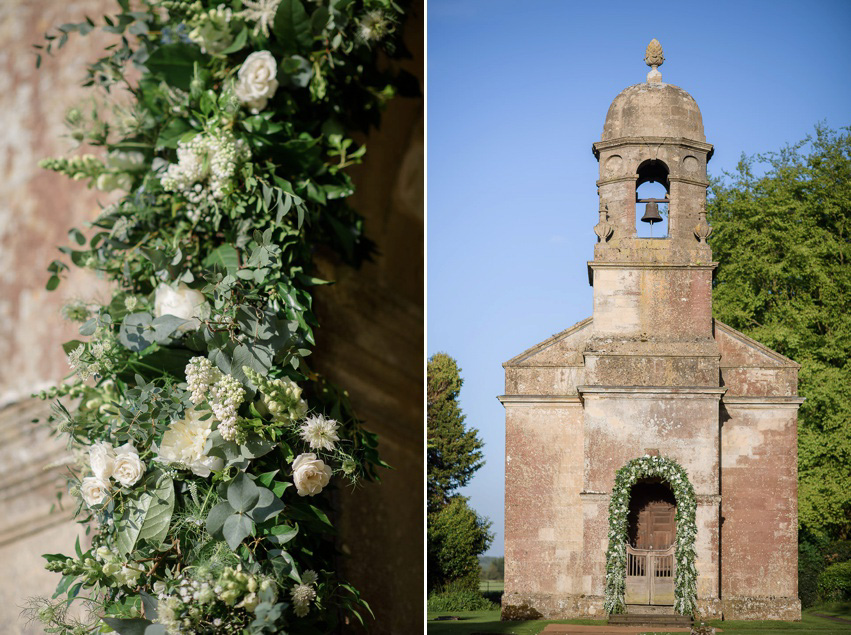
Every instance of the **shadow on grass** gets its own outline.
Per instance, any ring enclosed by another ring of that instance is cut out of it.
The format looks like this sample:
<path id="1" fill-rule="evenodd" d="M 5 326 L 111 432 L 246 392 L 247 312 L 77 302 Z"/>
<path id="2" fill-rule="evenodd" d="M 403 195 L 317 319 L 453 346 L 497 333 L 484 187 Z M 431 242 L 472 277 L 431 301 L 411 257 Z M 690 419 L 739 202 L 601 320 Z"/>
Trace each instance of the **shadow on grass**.
<path id="1" fill-rule="evenodd" d="M 605 624 L 605 620 L 578 619 L 574 620 L 552 620 L 500 621 L 500 610 L 488 611 L 442 613 L 428 612 L 427 634 L 432 635 L 537 635 L 547 624 L 578 624 L 593 625 Z M 447 615 L 457 619 L 446 619 Z"/>

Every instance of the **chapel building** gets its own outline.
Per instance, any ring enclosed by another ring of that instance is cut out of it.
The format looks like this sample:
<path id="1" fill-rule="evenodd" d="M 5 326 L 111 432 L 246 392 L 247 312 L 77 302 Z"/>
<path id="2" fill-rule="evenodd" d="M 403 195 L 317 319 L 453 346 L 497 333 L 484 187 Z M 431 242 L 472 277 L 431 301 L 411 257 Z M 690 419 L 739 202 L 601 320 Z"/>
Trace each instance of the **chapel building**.
<path id="1" fill-rule="evenodd" d="M 504 618 L 568 618 L 605 615 L 613 605 L 628 613 L 655 606 L 660 611 L 685 613 L 690 601 L 695 618 L 798 620 L 802 615 L 797 590 L 797 411 L 802 400 L 797 394 L 798 364 L 712 318 L 713 261 L 706 218 L 707 164 L 714 150 L 705 138 L 701 113 L 694 99 L 683 89 L 663 82 L 658 69 L 665 57 L 654 39 L 644 60 L 652 69 L 645 82 L 625 88 L 612 102 L 593 152 L 599 163 L 599 221 L 594 229 L 598 239 L 587 273 L 594 292 L 592 316 L 505 362 L 506 457 Z M 642 237 L 639 228 L 667 224 L 666 236 Z M 659 195 L 651 198 L 641 195 L 645 184 L 655 182 Z"/>

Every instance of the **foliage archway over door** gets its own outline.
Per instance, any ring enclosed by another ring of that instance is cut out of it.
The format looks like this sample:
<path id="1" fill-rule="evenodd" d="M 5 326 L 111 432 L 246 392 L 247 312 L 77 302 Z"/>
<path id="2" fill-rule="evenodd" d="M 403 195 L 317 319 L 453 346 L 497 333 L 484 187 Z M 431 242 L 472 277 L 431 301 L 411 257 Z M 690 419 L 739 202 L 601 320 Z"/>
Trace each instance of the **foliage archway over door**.
<path id="1" fill-rule="evenodd" d="M 694 615 L 696 608 L 696 575 L 694 542 L 696 534 L 696 499 L 693 487 L 684 468 L 672 459 L 656 456 L 646 456 L 632 459 L 617 472 L 609 508 L 609 545 L 607 550 L 606 583 L 604 608 L 607 614 L 624 613 L 626 608 L 624 597 L 625 593 L 627 521 L 631 488 L 641 478 L 662 478 L 671 488 L 677 501 L 676 516 L 676 547 L 675 551 L 676 569 L 674 585 L 675 597 L 674 611 L 683 615 Z"/>

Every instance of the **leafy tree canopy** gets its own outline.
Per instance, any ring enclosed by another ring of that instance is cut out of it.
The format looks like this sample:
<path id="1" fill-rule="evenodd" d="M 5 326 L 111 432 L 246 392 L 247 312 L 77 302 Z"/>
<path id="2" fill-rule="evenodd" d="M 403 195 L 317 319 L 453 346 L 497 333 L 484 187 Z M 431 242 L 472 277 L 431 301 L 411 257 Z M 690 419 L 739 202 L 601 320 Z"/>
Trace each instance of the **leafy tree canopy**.
<path id="1" fill-rule="evenodd" d="M 427 459 L 428 471 L 427 483 L 428 489 L 428 513 L 435 512 L 446 504 L 455 491 L 469 482 L 475 472 L 484 464 L 482 448 L 484 443 L 479 439 L 477 429 L 465 427 L 465 416 L 462 412 L 458 399 L 463 381 L 456 360 L 444 353 L 437 353 L 428 360 L 427 371 L 427 417 L 428 439 Z"/>
<path id="2" fill-rule="evenodd" d="M 835 131 L 819 124 L 812 136 L 776 152 L 742 158 L 734 172 L 712 182 L 707 218 L 715 230 L 709 240 L 716 260 L 720 263 L 713 293 L 714 314 L 722 321 L 802 364 L 799 391 L 806 399 L 799 412 L 799 521 L 803 534 L 845 539 L 851 536 L 851 401 L 848 397 L 851 384 L 851 316 L 849 309 L 851 278 L 849 235 L 851 217 L 851 128 Z"/>
<path id="3" fill-rule="evenodd" d="M 478 590 L 480 568 L 477 556 L 489 547 L 494 537 L 489 531 L 490 522 L 480 516 L 469 506 L 465 497 L 455 496 L 441 510 L 429 515 L 428 534 L 428 589 L 440 588 L 449 583 Z"/>

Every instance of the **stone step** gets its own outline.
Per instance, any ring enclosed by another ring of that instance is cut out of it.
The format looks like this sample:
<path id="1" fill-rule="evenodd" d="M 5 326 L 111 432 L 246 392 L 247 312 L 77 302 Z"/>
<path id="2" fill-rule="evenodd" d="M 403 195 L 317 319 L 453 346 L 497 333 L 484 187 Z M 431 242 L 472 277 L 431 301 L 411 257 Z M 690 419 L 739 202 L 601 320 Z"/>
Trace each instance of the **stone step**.
<path id="1" fill-rule="evenodd" d="M 692 624 L 692 618 L 684 616 L 672 614 L 631 614 L 610 615 L 608 622 L 609 625 L 644 627 L 650 627 L 658 629 L 670 626 L 670 627 L 689 628 Z"/>

